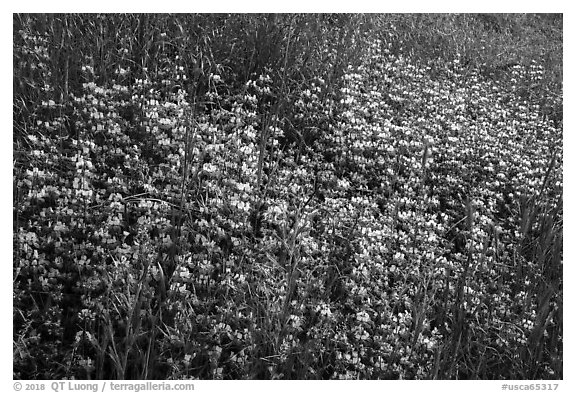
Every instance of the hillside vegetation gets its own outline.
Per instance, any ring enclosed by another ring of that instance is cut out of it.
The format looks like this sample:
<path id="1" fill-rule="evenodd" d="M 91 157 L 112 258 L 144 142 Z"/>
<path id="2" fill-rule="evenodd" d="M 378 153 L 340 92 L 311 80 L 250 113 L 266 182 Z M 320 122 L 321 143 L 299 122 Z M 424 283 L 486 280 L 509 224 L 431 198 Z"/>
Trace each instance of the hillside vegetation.
<path id="1" fill-rule="evenodd" d="M 269 15 L 20 15 L 14 15 L 13 199 L 14 203 L 13 372 L 16 379 L 359 379 L 562 379 L 563 353 L 562 15 L 312 15 L 283 14 Z"/>

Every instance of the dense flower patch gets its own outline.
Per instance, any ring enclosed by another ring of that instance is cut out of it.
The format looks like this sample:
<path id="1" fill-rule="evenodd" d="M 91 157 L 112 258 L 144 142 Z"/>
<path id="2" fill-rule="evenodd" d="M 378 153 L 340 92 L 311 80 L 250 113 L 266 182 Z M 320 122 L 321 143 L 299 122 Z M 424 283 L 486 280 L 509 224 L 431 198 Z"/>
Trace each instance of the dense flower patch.
<path id="1" fill-rule="evenodd" d="M 425 62 L 396 53 L 385 39 L 369 37 L 362 55 L 330 87 L 321 76 L 299 84 L 279 86 L 272 72 L 253 75 L 243 85 L 225 68 L 208 76 L 202 103 L 180 86 L 188 77 L 182 58 L 166 58 L 157 77 L 130 80 L 119 67 L 116 81 L 101 86 L 88 62 L 83 69 L 83 95 L 70 94 L 68 102 L 43 101 L 22 140 L 14 171 L 14 375 L 19 378 L 217 378 L 381 378 L 386 379 L 463 378 L 561 378 L 562 357 L 562 128 L 541 113 L 539 92 L 525 89 L 541 80 L 543 69 L 537 62 L 512 68 L 510 79 L 494 79 L 463 65 L 458 57 Z M 37 48 L 34 56 L 47 61 L 47 54 Z M 292 107 L 284 117 L 280 105 Z M 286 93 L 286 102 L 278 100 L 277 93 Z"/>

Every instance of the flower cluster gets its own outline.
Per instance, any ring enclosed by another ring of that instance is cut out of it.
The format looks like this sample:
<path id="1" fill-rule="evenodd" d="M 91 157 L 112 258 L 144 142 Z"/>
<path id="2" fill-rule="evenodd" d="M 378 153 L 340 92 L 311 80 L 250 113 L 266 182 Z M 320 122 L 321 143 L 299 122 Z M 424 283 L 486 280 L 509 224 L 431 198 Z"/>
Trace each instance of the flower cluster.
<path id="1" fill-rule="evenodd" d="M 541 63 L 511 66 L 509 78 L 492 78 L 463 64 L 461 57 L 424 62 L 392 51 L 391 36 L 363 37 L 363 52 L 328 78 L 324 75 L 283 80 L 269 68 L 242 81 L 224 66 L 216 66 L 193 86 L 202 91 L 202 101 L 190 96 L 190 58 L 158 53 L 159 70 L 145 68 L 137 79 L 126 65 L 117 65 L 113 81 L 101 82 L 88 58 L 82 68 L 83 91 L 64 103 L 45 93 L 20 143 L 26 154 L 17 151 L 14 172 L 14 373 L 20 378 L 266 378 L 549 378 L 557 376 L 562 336 L 562 128 L 542 110 L 541 92 L 533 89 L 544 77 Z M 31 72 L 43 72 L 48 57 L 43 39 L 19 31 L 26 57 L 37 61 L 21 65 Z M 336 65 L 339 52 L 327 37 L 321 54 Z M 532 353 L 539 353 L 541 362 L 533 362 Z"/>

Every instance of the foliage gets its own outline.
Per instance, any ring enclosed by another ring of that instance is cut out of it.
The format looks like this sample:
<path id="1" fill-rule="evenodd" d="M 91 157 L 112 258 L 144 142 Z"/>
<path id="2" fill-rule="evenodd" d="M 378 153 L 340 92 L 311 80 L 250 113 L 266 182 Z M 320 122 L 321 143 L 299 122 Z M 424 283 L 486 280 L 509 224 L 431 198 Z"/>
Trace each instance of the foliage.
<path id="1" fill-rule="evenodd" d="M 14 15 L 14 378 L 223 379 L 349 379 L 354 378 L 409 379 L 562 379 L 562 90 L 557 67 L 562 35 L 557 16 L 481 15 L 142 15 Z M 531 45 L 516 45 L 526 28 L 534 32 Z M 499 48 L 515 48 L 501 60 Z"/>

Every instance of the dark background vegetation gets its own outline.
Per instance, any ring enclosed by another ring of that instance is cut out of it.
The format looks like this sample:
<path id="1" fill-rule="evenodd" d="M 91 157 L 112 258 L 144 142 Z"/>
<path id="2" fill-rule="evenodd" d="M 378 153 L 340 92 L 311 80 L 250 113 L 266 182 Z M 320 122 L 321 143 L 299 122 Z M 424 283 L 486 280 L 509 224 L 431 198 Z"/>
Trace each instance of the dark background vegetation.
<path id="1" fill-rule="evenodd" d="M 562 15 L 558 14 L 310 14 L 236 15 L 102 14 L 96 15 L 14 14 L 14 50 L 13 148 L 14 158 L 14 377 L 20 379 L 99 378 L 138 379 L 205 378 L 562 379 Z M 375 129 L 387 129 L 379 142 Z"/>

